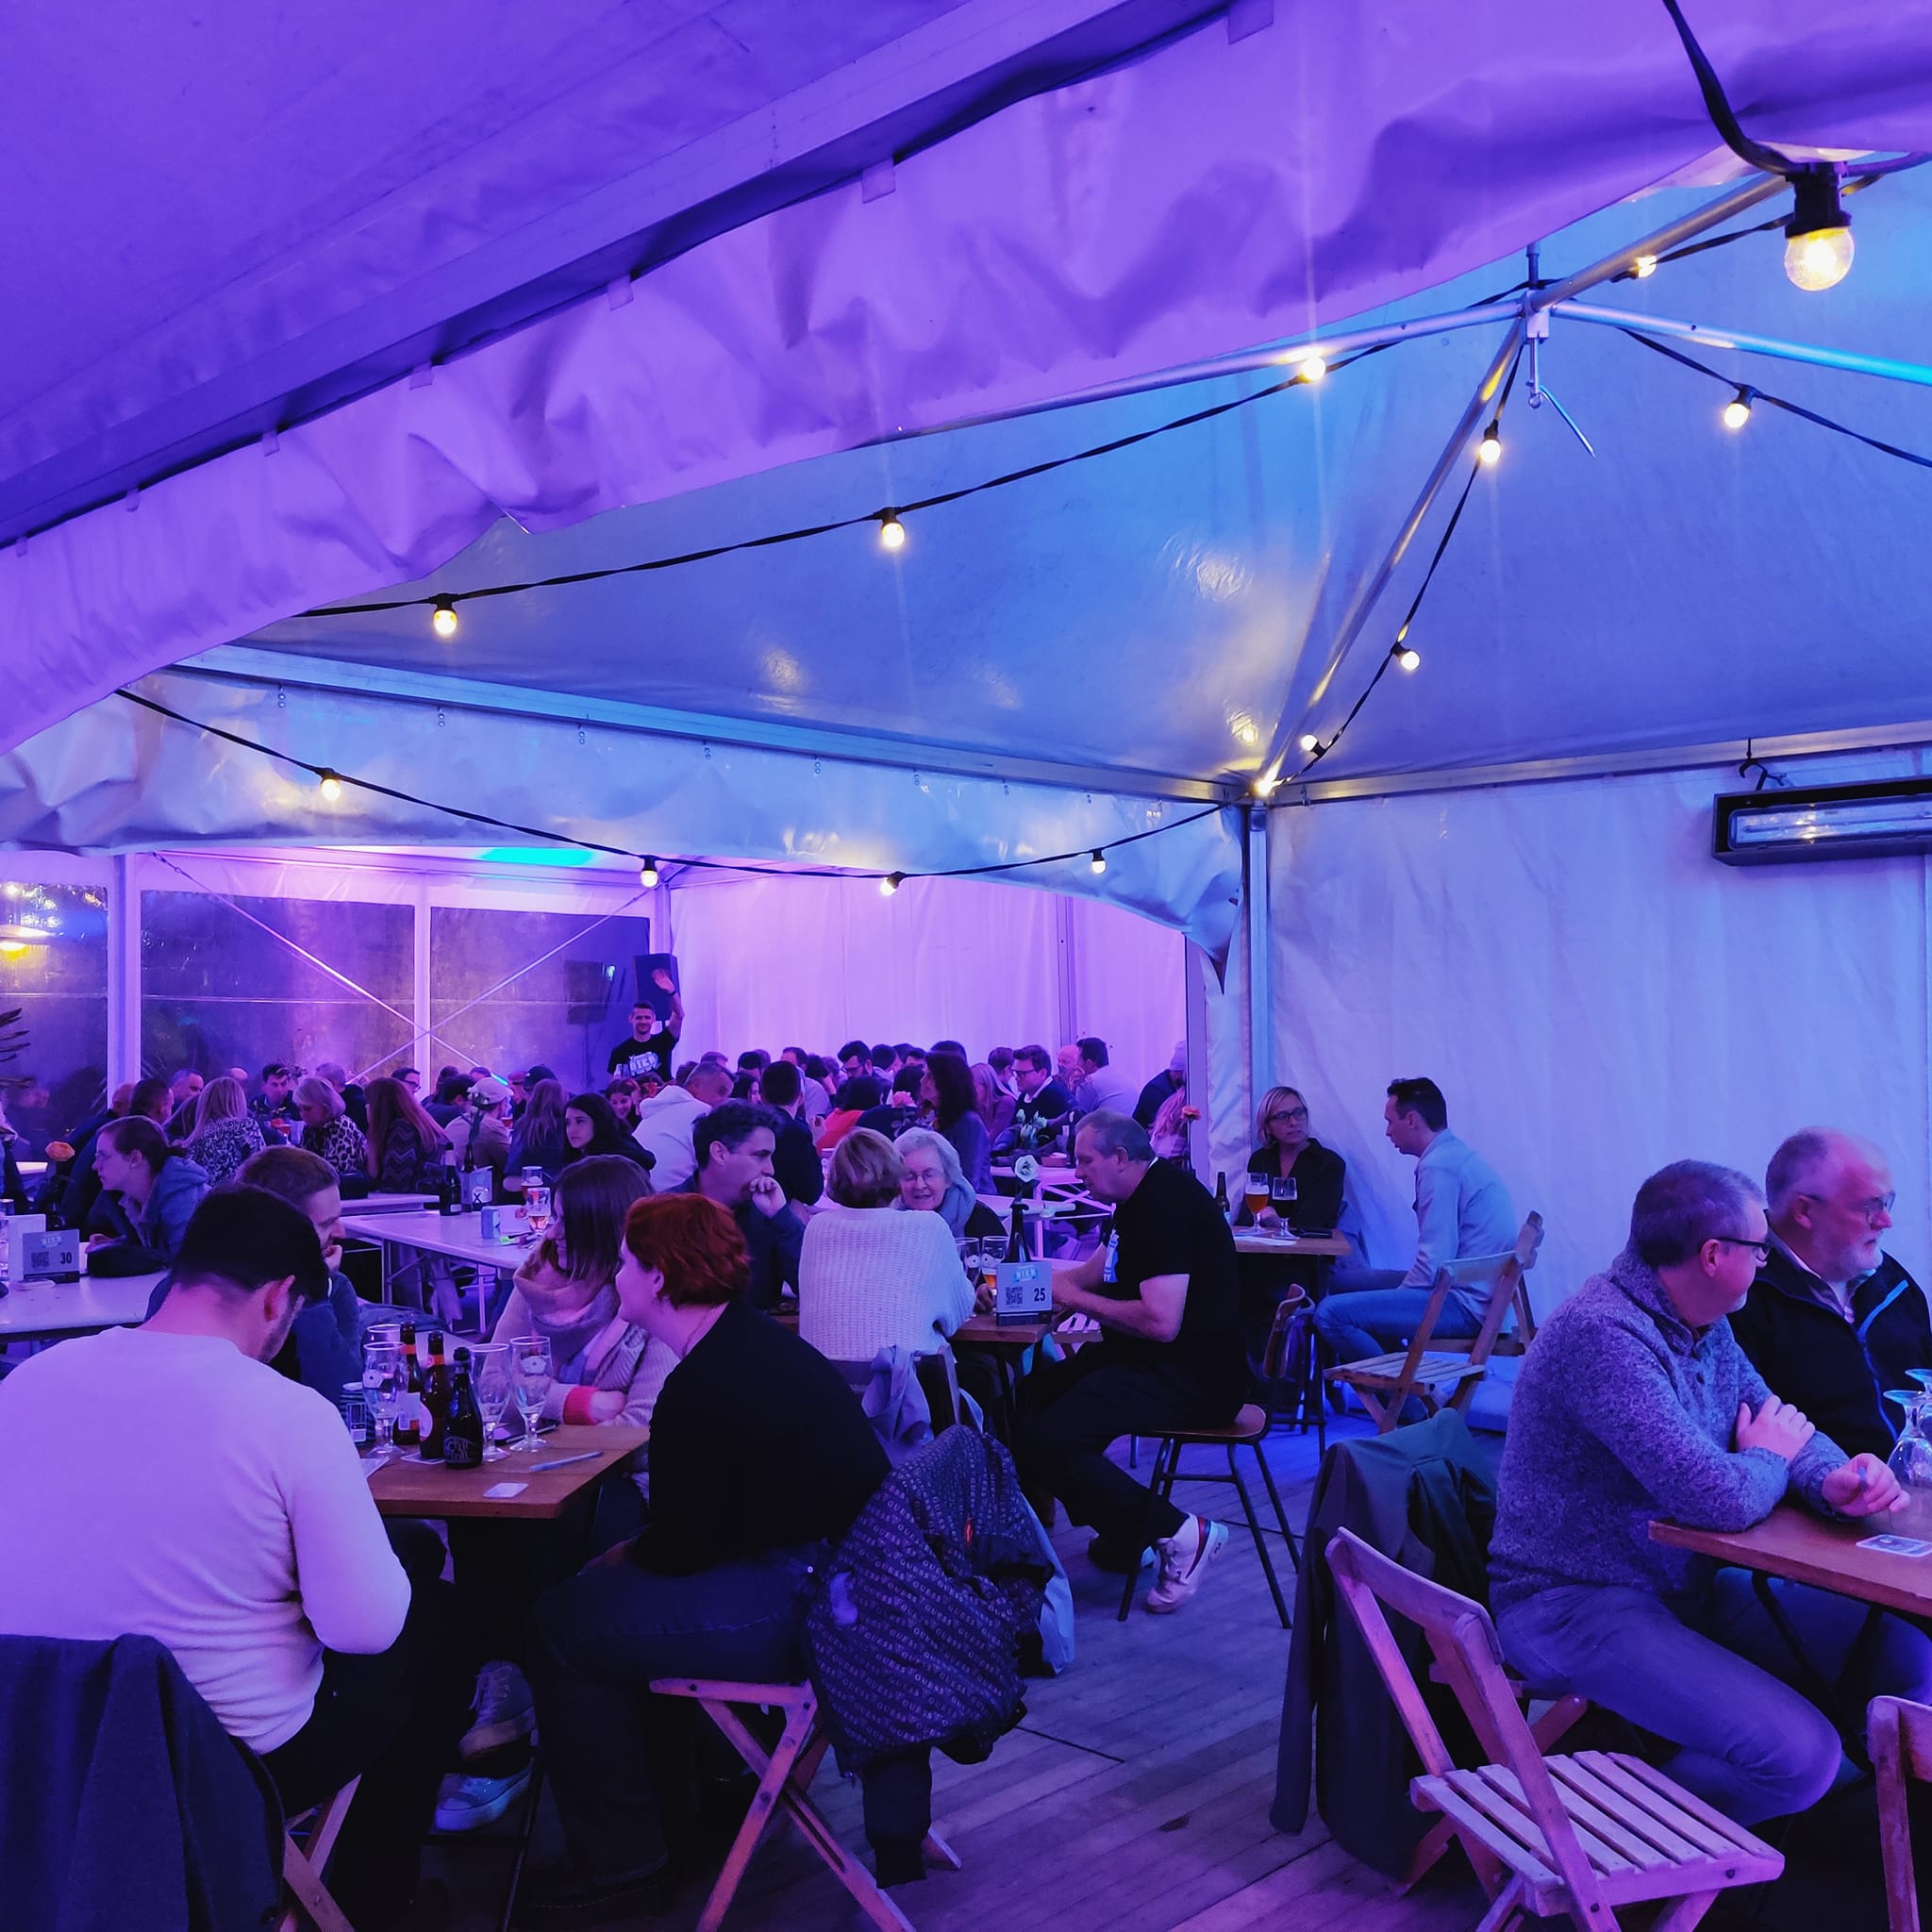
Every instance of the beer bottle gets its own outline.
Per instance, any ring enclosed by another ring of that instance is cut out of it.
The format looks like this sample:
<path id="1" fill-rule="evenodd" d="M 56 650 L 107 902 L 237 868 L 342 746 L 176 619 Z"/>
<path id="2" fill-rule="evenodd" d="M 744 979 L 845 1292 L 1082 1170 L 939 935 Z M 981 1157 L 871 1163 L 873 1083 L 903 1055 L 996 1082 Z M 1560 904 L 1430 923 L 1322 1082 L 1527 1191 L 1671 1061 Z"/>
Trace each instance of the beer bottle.
<path id="1" fill-rule="evenodd" d="M 1008 1239 L 1005 1258 L 1009 1263 L 1022 1262 L 1029 1258 L 1024 1227 L 1024 1204 L 1023 1199 L 1015 1198 L 1012 1206 Z"/>
<path id="2" fill-rule="evenodd" d="M 465 1468 L 481 1466 L 484 1453 L 483 1421 L 472 1384 L 469 1349 L 459 1346 L 455 1350 L 454 1375 L 443 1430 L 441 1452 L 446 1466 Z"/>
<path id="3" fill-rule="evenodd" d="M 413 1322 L 401 1324 L 400 1339 L 407 1364 L 406 1391 L 397 1411 L 394 1427 L 394 1441 L 399 1448 L 419 1450 L 423 1440 L 425 1414 L 423 1400 L 424 1388 Z"/>
<path id="4" fill-rule="evenodd" d="M 423 1375 L 423 1404 L 425 1414 L 421 1448 L 425 1459 L 440 1459 L 443 1453 L 444 1435 L 451 1398 L 451 1370 L 445 1355 L 444 1337 L 439 1332 L 433 1332 L 425 1338 L 425 1365 Z"/>
<path id="5" fill-rule="evenodd" d="M 1224 1220 L 1231 1219 L 1232 1211 L 1228 1194 L 1225 1171 L 1217 1171 L 1214 1199 L 1215 1207 Z"/>

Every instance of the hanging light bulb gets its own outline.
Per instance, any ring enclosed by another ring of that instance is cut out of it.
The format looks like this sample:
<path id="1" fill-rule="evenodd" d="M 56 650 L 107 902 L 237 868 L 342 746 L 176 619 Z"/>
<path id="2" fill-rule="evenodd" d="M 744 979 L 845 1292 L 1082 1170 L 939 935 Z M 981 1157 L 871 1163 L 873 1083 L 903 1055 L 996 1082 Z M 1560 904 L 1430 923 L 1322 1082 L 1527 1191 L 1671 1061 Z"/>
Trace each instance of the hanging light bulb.
<path id="1" fill-rule="evenodd" d="M 654 857 L 646 856 L 640 870 L 640 885 L 646 890 L 656 889 L 659 882 L 659 874 L 657 860 Z"/>
<path id="2" fill-rule="evenodd" d="M 1641 254 L 1635 258 L 1632 267 L 1633 275 L 1639 279 L 1646 278 L 1655 274 L 1658 264 L 1658 258 L 1654 254 Z"/>
<path id="3" fill-rule="evenodd" d="M 1319 749 L 1320 740 L 1315 733 L 1304 733 L 1298 741 L 1300 750 L 1305 754 L 1311 754 Z"/>
<path id="4" fill-rule="evenodd" d="M 338 800 L 341 793 L 341 784 L 337 774 L 325 768 L 319 773 L 319 790 L 324 800 L 332 803 Z"/>
<path id="5" fill-rule="evenodd" d="M 890 897 L 896 893 L 904 880 L 904 874 L 897 872 L 893 872 L 879 880 L 879 891 L 882 896 Z"/>
<path id="6" fill-rule="evenodd" d="M 1785 225 L 1786 243 L 1783 259 L 1785 275 L 1800 290 L 1818 291 L 1834 286 L 1845 276 L 1853 262 L 1854 243 L 1849 222 L 1841 207 L 1837 169 L 1831 163 L 1816 163 L 1791 175 L 1794 197 L 1793 212 Z"/>
<path id="7" fill-rule="evenodd" d="M 1302 382 L 1311 385 L 1321 382 L 1327 372 L 1328 364 L 1324 356 L 1318 350 L 1307 352 L 1297 362 L 1296 373 Z"/>
<path id="8" fill-rule="evenodd" d="M 445 596 L 435 599 L 431 621 L 434 633 L 441 640 L 447 641 L 456 637 L 458 627 L 458 620 L 454 597 Z"/>
<path id="9" fill-rule="evenodd" d="M 1749 420 L 1752 412 L 1752 405 L 1757 392 L 1746 385 L 1739 389 L 1734 397 L 1722 410 L 1722 422 L 1726 428 L 1734 431 L 1742 428 Z"/>
<path id="10" fill-rule="evenodd" d="M 1421 660 L 1420 654 L 1413 648 L 1399 642 L 1391 648 L 1391 654 L 1400 668 L 1406 672 L 1412 672 L 1419 668 Z"/>
<path id="11" fill-rule="evenodd" d="M 1108 861 L 1104 851 L 1096 847 L 1091 854 L 1090 863 L 1091 871 L 1096 874 L 1104 874 L 1108 868 Z"/>
<path id="12" fill-rule="evenodd" d="M 890 552 L 895 552 L 903 548 L 907 541 L 907 530 L 895 512 L 888 510 L 880 514 L 879 542 L 882 548 Z"/>
<path id="13" fill-rule="evenodd" d="M 1487 466 L 1493 466 L 1500 458 L 1502 452 L 1499 419 L 1493 419 L 1484 432 L 1477 450 L 1478 459 Z"/>

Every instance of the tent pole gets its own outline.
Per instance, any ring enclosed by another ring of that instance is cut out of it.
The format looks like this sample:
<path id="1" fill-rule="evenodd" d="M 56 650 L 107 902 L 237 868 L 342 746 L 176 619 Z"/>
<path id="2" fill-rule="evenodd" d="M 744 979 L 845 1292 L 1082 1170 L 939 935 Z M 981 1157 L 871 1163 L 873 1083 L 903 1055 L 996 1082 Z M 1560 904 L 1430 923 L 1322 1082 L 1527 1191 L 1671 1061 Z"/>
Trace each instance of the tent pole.
<path id="1" fill-rule="evenodd" d="M 1273 1080 L 1274 1060 L 1270 972 L 1270 937 L 1269 813 L 1264 809 L 1243 808 L 1247 858 L 1244 931 L 1246 946 L 1245 983 L 1249 1018 L 1249 1105 L 1251 1113 Z"/>
<path id="2" fill-rule="evenodd" d="M 1555 307 L 1551 312 L 1564 318 L 1658 336 L 1686 338 L 1709 349 L 1745 352 L 1924 386 L 1932 386 L 1932 366 L 1796 342 L 1652 315 L 1633 313 L 1607 307 L 1566 301 Z"/>
<path id="3" fill-rule="evenodd" d="M 1709 202 L 1559 281 L 1526 293 L 1517 309 L 1516 320 L 1433 469 L 1417 500 L 1377 569 L 1360 585 L 1344 616 L 1322 675 L 1300 716 L 1324 697 L 1444 483 L 1457 466 L 1526 332 L 1528 314 L 1551 308 L 1601 282 L 1628 272 L 1639 256 L 1663 254 L 1787 190 L 1783 177 L 1755 176 Z M 1256 786 L 1265 797 L 1282 774 L 1300 720 L 1291 726 L 1285 709 Z"/>
<path id="4" fill-rule="evenodd" d="M 124 853 L 110 857 L 108 893 L 108 1091 L 142 1078 L 141 1028 L 142 999 L 141 904 L 136 856 Z"/>

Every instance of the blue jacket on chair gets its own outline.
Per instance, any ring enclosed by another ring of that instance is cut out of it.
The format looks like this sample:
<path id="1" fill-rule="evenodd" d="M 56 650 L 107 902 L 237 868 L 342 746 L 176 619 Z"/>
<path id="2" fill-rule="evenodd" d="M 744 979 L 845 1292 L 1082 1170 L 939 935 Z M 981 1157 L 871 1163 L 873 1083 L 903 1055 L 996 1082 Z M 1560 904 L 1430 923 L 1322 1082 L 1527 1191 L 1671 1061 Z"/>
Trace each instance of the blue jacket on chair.
<path id="1" fill-rule="evenodd" d="M 227 1734 L 165 1647 L 147 1637 L 125 1636 L 108 1642 L 5 1635 L 0 1645 L 0 1932 L 261 1932 L 279 1913 L 283 1819 L 276 1793 L 258 1759 Z"/>

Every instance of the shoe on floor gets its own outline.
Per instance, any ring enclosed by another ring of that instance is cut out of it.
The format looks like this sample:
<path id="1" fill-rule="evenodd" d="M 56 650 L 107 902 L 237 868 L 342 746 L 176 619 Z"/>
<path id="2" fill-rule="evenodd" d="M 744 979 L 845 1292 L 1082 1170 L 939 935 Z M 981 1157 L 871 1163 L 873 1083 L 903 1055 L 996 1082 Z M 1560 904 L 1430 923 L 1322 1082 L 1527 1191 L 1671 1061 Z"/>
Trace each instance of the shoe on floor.
<path id="1" fill-rule="evenodd" d="M 458 1744 L 458 1756 L 465 1762 L 533 1736 L 535 1726 L 532 1693 L 522 1673 L 510 1662 L 499 1660 L 485 1665 L 478 1675 L 474 1706 L 475 1721 Z"/>
<path id="2" fill-rule="evenodd" d="M 498 1821 L 528 1787 L 532 1771 L 527 1764 L 508 1776 L 490 1777 L 454 1772 L 445 1776 L 439 1790 L 435 1818 L 437 1830 L 457 1833 L 475 1830 Z"/>
<path id="3" fill-rule="evenodd" d="M 1090 1541 L 1087 1554 L 1091 1565 L 1102 1572 L 1118 1575 L 1127 1574 L 1130 1565 L 1124 1549 L 1097 1534 Z M 1137 1571 L 1149 1565 L 1154 1559 L 1154 1551 L 1144 1545 L 1134 1567 Z"/>
<path id="4" fill-rule="evenodd" d="M 591 1884 L 575 1878 L 567 1867 L 559 1866 L 527 1874 L 518 1889 L 512 1924 L 530 1932 L 575 1932 L 575 1928 L 600 1927 L 611 1920 L 659 1915 L 675 1905 L 677 1886 L 669 1863 L 656 1871 L 614 1884 Z"/>
<path id="5" fill-rule="evenodd" d="M 1173 1538 L 1160 1540 L 1158 1545 L 1160 1564 L 1159 1578 L 1146 1598 L 1146 1609 L 1153 1614 L 1165 1614 L 1179 1609 L 1197 1593 L 1209 1564 L 1226 1544 L 1227 1533 L 1224 1525 L 1191 1516 Z"/>

